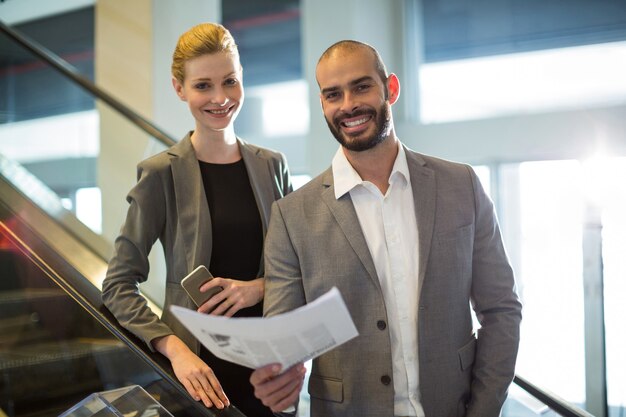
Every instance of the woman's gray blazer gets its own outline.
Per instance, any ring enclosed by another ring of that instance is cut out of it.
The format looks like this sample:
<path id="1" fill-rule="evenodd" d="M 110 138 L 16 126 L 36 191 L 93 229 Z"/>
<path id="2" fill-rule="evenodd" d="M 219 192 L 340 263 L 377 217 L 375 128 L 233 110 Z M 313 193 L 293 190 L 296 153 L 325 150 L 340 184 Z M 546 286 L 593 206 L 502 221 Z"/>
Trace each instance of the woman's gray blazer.
<path id="1" fill-rule="evenodd" d="M 178 305 L 196 309 L 192 302 L 180 285 L 181 279 L 199 265 L 210 265 L 212 246 L 211 219 L 198 162 L 189 135 L 169 149 L 141 162 L 137 170 L 137 183 L 126 196 L 130 206 L 119 236 L 116 240 L 114 254 L 109 264 L 102 291 L 103 302 L 122 325 L 145 342 L 154 351 L 151 341 L 155 338 L 175 333 L 195 352 L 199 352 L 200 344 L 170 313 L 169 305 Z M 261 217 L 264 236 L 266 232 L 272 203 L 292 191 L 286 158 L 280 153 L 250 144 L 238 139 L 239 146 Z M 146 300 L 139 294 L 138 285 L 147 280 L 149 268 L 148 255 L 157 239 L 163 244 L 166 264 L 166 291 L 162 318 L 158 317 L 148 306 Z M 263 256 L 261 257 L 258 276 L 264 276 Z"/>

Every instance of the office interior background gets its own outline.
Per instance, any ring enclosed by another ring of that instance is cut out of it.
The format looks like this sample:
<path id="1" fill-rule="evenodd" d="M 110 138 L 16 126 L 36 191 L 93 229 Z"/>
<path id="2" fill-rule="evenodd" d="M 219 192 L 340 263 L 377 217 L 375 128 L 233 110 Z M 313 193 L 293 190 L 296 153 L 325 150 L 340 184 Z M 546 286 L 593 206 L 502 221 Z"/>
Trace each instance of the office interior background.
<path id="1" fill-rule="evenodd" d="M 626 2 L 622 0 L 514 0 L 488 1 L 440 0 L 131 0 L 77 0 L 57 2 L 42 0 L 5 0 L 0 3 L 0 19 L 68 61 L 97 85 L 178 140 L 195 125 L 185 105 L 174 95 L 169 73 L 171 54 L 180 33 L 202 21 L 219 21 L 231 30 L 239 46 L 244 71 L 245 103 L 235 128 L 243 139 L 285 152 L 297 187 L 326 168 L 338 146 L 327 130 L 319 105 L 313 70 L 320 54 L 335 41 L 348 38 L 368 42 L 379 50 L 390 72 L 397 73 L 401 82 L 401 99 L 394 107 L 395 128 L 402 142 L 416 151 L 471 164 L 494 201 L 524 307 L 518 374 L 597 416 L 626 417 L 626 57 Z M 0 160 L 18 162 L 59 197 L 64 207 L 111 243 L 116 236 L 126 211 L 125 195 L 134 183 L 137 162 L 165 148 L 100 102 L 1 37 L 0 46 Z M 142 290 L 158 304 L 162 303 L 164 264 L 153 249 L 151 278 Z"/>

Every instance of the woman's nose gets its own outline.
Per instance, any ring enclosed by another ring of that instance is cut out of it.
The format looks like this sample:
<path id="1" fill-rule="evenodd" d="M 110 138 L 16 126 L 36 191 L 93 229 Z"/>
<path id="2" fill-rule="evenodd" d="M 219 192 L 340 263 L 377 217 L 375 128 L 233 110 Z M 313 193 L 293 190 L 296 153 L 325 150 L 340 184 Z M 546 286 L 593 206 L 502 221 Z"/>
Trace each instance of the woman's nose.
<path id="1" fill-rule="evenodd" d="M 210 99 L 213 104 L 223 105 L 226 104 L 227 99 L 224 90 L 218 87 L 214 89 L 213 94 L 212 94 Z"/>

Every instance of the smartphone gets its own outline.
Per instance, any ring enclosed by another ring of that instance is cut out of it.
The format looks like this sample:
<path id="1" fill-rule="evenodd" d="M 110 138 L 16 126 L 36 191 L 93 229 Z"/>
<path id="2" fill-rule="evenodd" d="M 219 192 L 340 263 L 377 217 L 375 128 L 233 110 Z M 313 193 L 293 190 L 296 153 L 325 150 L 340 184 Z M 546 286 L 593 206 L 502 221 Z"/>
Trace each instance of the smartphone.
<path id="1" fill-rule="evenodd" d="M 214 278 L 205 266 L 200 265 L 189 274 L 181 280 L 181 284 L 190 297 L 197 306 L 200 306 L 214 295 L 222 290 L 222 287 L 217 287 L 205 292 L 200 291 L 201 286 L 212 279 Z"/>

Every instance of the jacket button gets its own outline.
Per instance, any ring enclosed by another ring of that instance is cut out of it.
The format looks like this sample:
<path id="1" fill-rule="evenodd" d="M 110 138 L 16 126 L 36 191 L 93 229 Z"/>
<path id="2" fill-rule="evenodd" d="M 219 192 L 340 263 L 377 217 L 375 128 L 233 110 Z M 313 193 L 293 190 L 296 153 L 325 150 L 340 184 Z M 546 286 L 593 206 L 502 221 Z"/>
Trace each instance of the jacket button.
<path id="1" fill-rule="evenodd" d="M 383 375 L 380 379 L 382 384 L 387 385 L 389 385 L 391 382 L 391 380 L 390 376 L 386 375 Z"/>
<path id="2" fill-rule="evenodd" d="M 386 324 L 384 320 L 380 320 L 377 322 L 377 326 L 379 330 L 384 330 L 386 328 Z"/>

